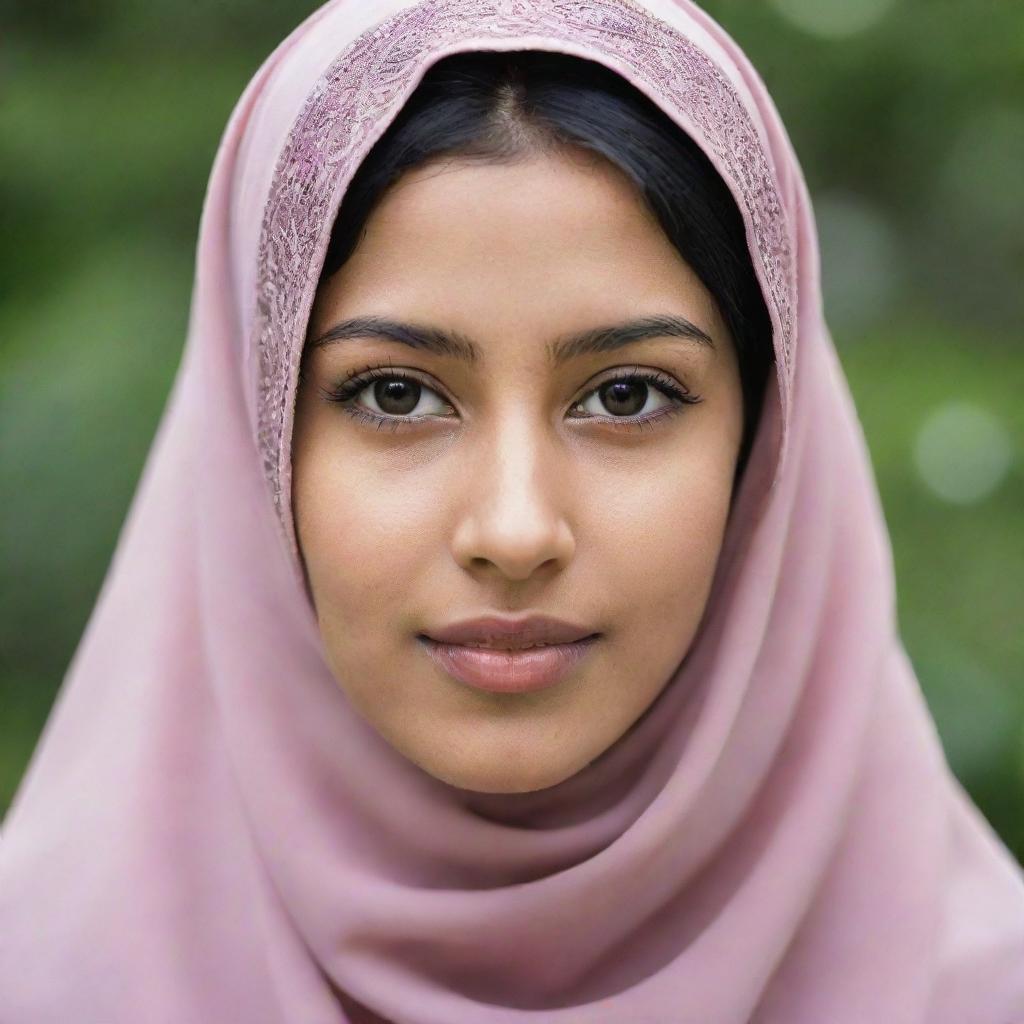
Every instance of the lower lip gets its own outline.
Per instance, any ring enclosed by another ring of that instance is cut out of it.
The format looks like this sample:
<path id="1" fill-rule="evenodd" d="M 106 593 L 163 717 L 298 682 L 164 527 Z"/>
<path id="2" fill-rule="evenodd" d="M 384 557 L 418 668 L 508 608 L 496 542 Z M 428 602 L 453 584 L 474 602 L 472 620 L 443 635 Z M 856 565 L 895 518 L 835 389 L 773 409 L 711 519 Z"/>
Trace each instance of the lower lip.
<path id="1" fill-rule="evenodd" d="M 464 645 L 441 643 L 421 635 L 420 640 L 435 663 L 457 680 L 478 689 L 498 693 L 524 693 L 548 688 L 562 681 L 589 652 L 598 638 L 594 636 L 575 642 L 515 651 L 468 647 Z"/>

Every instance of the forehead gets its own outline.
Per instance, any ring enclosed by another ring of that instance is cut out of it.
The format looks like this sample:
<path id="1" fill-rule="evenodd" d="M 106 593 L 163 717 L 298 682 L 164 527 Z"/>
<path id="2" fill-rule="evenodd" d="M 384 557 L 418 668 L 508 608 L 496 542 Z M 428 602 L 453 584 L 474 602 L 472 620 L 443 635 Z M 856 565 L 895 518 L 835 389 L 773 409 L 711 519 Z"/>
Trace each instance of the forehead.
<path id="1" fill-rule="evenodd" d="M 594 235 L 611 218 L 620 225 L 658 226 L 635 185 L 612 162 L 575 146 L 552 152 L 533 154 L 508 163 L 488 162 L 460 157 L 434 159 L 407 172 L 386 192 L 371 217 L 380 226 L 400 221 L 405 231 L 437 231 L 439 224 L 453 223 L 502 228 L 519 235 L 532 231 L 545 236 L 569 226 L 574 230 L 591 225 Z"/>
<path id="2" fill-rule="evenodd" d="M 322 287 L 311 322 L 311 335 L 324 330 L 329 319 L 356 313 L 436 316 L 448 323 L 460 317 L 467 331 L 484 321 L 498 334 L 523 329 L 546 336 L 608 319 L 675 311 L 687 316 L 709 335 L 718 325 L 713 301 L 668 239 L 626 175 L 603 160 L 572 156 L 541 156 L 512 164 L 484 164 L 462 160 L 436 161 L 406 174 L 384 197 L 367 219 L 361 240 L 347 263 Z"/>

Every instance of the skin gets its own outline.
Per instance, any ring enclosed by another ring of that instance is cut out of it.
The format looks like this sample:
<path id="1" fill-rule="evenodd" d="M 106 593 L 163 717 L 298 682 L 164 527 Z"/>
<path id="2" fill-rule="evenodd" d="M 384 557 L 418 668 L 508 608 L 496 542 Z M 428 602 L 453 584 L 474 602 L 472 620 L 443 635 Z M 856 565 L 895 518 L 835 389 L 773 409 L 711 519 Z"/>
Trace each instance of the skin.
<path id="1" fill-rule="evenodd" d="M 353 706 L 393 748 L 438 780 L 481 793 L 529 792 L 558 784 L 594 761 L 629 730 L 658 697 L 691 646 L 707 602 L 727 520 L 743 424 L 741 384 L 734 345 L 711 296 L 658 227 L 625 176 L 605 161 L 566 151 L 503 166 L 452 160 L 428 164 L 406 174 L 379 203 L 352 258 L 320 288 L 308 326 L 311 341 L 345 317 L 377 314 L 468 335 L 482 352 L 479 366 L 371 336 L 308 348 L 297 400 L 293 445 L 293 508 L 300 547 L 330 669 Z M 527 694 L 489 694 L 454 680 L 427 656 L 416 634 L 483 614 L 521 615 L 531 611 L 556 615 L 603 634 L 569 676 L 553 688 Z M 682 315 L 710 336 L 714 346 L 663 336 L 552 366 L 545 346 L 565 334 L 645 315 Z M 400 430 L 358 421 L 323 393 L 369 366 L 400 370 L 423 385 L 416 406 L 368 383 L 351 404 L 404 421 Z M 597 386 L 638 370 L 660 372 L 702 401 L 679 405 L 652 385 L 637 381 L 616 406 Z M 671 410 L 679 412 L 628 430 L 616 422 Z"/>

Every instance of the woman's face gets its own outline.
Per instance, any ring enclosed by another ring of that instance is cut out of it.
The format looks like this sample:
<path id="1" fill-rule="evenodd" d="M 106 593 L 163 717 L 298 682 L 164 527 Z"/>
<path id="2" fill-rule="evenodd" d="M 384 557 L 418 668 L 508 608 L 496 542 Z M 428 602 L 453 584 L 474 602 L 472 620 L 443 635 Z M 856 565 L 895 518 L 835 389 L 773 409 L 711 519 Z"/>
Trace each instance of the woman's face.
<path id="1" fill-rule="evenodd" d="M 406 174 L 375 209 L 353 257 L 320 288 L 311 317 L 304 375 L 298 394 L 293 449 L 293 507 L 299 541 L 330 667 L 349 701 L 389 744 L 432 776 L 477 792 L 525 792 L 552 786 L 575 774 L 613 745 L 652 704 L 686 654 L 703 614 L 723 537 L 743 425 L 741 389 L 735 348 L 712 299 L 617 169 L 605 163 L 559 153 L 507 167 L 439 161 Z M 559 682 L 524 692 L 491 692 L 452 674 L 425 635 L 486 615 L 520 620 L 532 614 L 555 616 L 598 636 L 580 646 L 541 653 L 451 650 L 462 665 L 472 661 L 490 678 L 528 683 L 549 656 L 575 653 Z M 330 329 L 357 316 L 416 326 L 415 346 L 356 325 L 320 342 Z M 628 334 L 588 333 L 653 318 L 663 325 Z"/>

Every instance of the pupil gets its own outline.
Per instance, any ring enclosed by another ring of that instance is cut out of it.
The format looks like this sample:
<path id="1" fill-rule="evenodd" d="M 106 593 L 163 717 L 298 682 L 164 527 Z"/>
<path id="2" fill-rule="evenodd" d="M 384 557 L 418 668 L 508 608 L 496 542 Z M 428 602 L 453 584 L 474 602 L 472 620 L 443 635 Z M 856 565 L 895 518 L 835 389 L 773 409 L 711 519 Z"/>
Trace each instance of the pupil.
<path id="1" fill-rule="evenodd" d="M 391 415 L 405 415 L 412 411 L 418 403 L 421 389 L 419 384 L 411 381 L 393 379 L 386 381 L 378 381 L 374 386 L 374 392 L 375 398 L 382 410 Z M 388 403 L 393 403 L 389 409 Z"/>
<path id="2" fill-rule="evenodd" d="M 623 415 L 632 415 L 642 409 L 646 399 L 647 383 L 640 381 L 633 382 L 623 381 L 615 381 L 610 383 L 603 388 L 603 400 L 609 411 L 619 413 Z"/>

